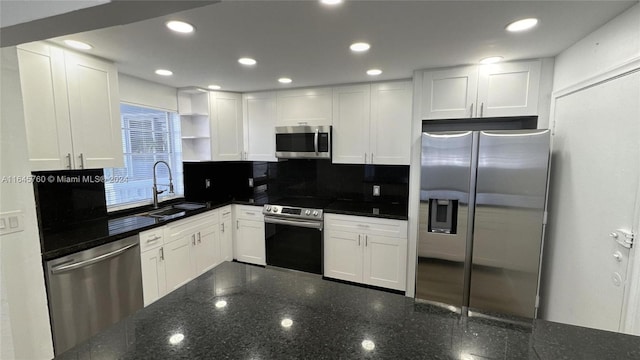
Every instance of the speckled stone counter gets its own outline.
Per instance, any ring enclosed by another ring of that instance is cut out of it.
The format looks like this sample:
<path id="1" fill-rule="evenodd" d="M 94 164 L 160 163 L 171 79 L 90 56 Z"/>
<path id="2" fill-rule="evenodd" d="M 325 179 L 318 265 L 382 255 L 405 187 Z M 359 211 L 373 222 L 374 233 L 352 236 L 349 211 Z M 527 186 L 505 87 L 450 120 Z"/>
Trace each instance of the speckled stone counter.
<path id="1" fill-rule="evenodd" d="M 536 320 L 531 326 L 517 326 L 476 318 L 469 318 L 439 311 L 400 295 L 324 280 L 319 276 L 227 262 L 204 274 L 198 278 L 57 358 L 58 359 L 361 359 L 529 359 L 640 359 L 640 338 Z"/>

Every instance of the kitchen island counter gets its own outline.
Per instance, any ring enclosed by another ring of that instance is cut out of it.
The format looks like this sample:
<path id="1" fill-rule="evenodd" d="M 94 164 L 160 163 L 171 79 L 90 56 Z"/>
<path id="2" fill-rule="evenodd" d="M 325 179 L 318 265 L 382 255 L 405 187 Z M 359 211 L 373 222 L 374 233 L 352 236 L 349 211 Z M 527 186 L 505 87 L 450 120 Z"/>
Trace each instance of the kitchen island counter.
<path id="1" fill-rule="evenodd" d="M 475 318 L 466 318 L 421 304 L 401 295 L 324 280 L 320 276 L 229 262 L 226 262 L 55 359 L 87 359 L 92 358 L 147 359 L 181 358 L 186 359 L 347 359 L 364 358 L 387 359 L 478 359 L 623 359 L 640 358 L 639 338 L 631 336 L 537 320 L 530 326 L 519 326 Z"/>

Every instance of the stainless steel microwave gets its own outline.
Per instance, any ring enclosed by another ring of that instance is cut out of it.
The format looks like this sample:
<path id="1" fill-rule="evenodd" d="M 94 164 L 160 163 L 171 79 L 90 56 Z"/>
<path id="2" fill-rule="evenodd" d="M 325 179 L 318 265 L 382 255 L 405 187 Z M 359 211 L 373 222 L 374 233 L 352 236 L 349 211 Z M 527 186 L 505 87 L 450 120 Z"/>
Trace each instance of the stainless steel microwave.
<path id="1" fill-rule="evenodd" d="M 315 159 L 331 159 L 331 126 L 281 126 L 276 128 L 276 158 L 282 158 Z"/>

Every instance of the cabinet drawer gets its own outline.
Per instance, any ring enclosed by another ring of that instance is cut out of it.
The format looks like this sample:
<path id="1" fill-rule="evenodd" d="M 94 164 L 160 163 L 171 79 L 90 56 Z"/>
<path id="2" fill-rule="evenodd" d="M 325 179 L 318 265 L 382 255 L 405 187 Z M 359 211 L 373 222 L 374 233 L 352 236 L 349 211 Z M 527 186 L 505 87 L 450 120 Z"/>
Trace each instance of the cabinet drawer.
<path id="1" fill-rule="evenodd" d="M 263 216 L 262 212 L 263 208 L 258 206 L 239 205 L 235 205 L 235 215 L 236 219 L 250 220 L 259 221 L 263 221 Z"/>
<path id="2" fill-rule="evenodd" d="M 407 221 L 366 217 L 334 214 L 325 214 L 325 226 L 327 230 L 335 230 L 349 232 L 365 233 L 375 235 L 399 238 L 407 238 Z"/>
<path id="3" fill-rule="evenodd" d="M 218 223 L 218 215 L 217 210 L 213 210 L 201 214 L 190 217 L 186 219 L 177 221 L 169 224 L 165 226 L 165 232 L 166 242 L 172 241 L 188 234 L 194 231 L 193 229 L 202 226 L 203 223 Z"/>
<path id="4" fill-rule="evenodd" d="M 232 218 L 232 211 L 231 206 L 226 206 L 219 209 L 218 208 L 220 222 L 223 222 Z"/>
<path id="5" fill-rule="evenodd" d="M 139 233 L 140 249 L 141 253 L 151 249 L 153 249 L 164 245 L 164 227 L 159 227 Z"/>

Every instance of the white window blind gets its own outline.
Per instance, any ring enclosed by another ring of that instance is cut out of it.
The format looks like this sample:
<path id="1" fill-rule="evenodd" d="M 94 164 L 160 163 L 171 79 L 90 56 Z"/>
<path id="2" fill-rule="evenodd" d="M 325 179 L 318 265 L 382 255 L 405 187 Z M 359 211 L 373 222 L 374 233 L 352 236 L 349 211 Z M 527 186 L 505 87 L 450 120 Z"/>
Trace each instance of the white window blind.
<path id="1" fill-rule="evenodd" d="M 179 117 L 176 113 L 126 104 L 120 104 L 124 160 L 125 167 L 105 169 L 105 189 L 107 206 L 112 207 L 142 203 L 151 203 L 153 196 L 152 190 L 153 184 L 153 166 L 156 161 L 163 160 L 169 164 L 172 172 L 175 195 L 168 192 L 168 186 L 157 186 L 161 190 L 167 190 L 160 197 L 174 196 L 184 194 L 180 125 Z M 157 167 L 157 183 L 169 185 L 169 173 L 165 165 L 160 163 Z"/>

